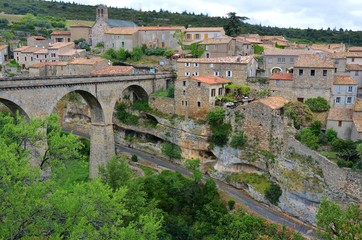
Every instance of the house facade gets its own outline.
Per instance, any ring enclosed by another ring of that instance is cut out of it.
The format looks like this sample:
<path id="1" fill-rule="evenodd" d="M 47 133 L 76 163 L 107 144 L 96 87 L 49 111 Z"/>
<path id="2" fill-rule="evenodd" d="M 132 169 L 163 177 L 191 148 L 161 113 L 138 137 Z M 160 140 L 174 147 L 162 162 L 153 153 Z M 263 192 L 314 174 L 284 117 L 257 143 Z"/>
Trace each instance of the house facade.
<path id="1" fill-rule="evenodd" d="M 51 41 L 52 43 L 63 42 L 71 42 L 71 32 L 69 31 L 53 31 L 51 34 Z"/>
<path id="2" fill-rule="evenodd" d="M 134 44 L 137 43 L 138 37 L 138 28 L 130 27 L 126 27 L 128 28 L 112 28 L 106 31 L 104 35 L 104 45 L 106 49 L 112 48 L 113 49 L 117 50 L 121 48 L 123 48 L 127 50 L 131 50 L 138 45 Z"/>
<path id="3" fill-rule="evenodd" d="M 332 97 L 331 106 L 341 108 L 352 109 L 356 100 L 357 92 L 357 85 L 355 80 L 349 75 L 336 75 L 335 77 L 334 75 L 334 80 L 332 90 Z"/>
<path id="4" fill-rule="evenodd" d="M 8 45 L 0 45 L 0 65 L 2 65 L 9 60 Z"/>
<path id="5" fill-rule="evenodd" d="M 215 103 L 217 98 L 224 96 L 225 92 L 225 85 L 231 81 L 217 76 L 209 75 L 207 76 L 200 76 L 186 77 L 180 78 L 175 81 L 175 113 L 178 115 L 183 115 L 187 117 L 196 118 L 202 119 L 206 117 L 207 112 L 211 109 L 215 107 Z"/>
<path id="6" fill-rule="evenodd" d="M 254 51 L 251 43 L 242 38 L 234 38 L 227 36 L 220 36 L 222 37 L 210 38 L 206 39 L 199 43 L 202 47 L 204 45 L 205 51 L 202 56 L 204 58 L 209 58 L 233 56 L 242 55 L 240 56 L 253 55 Z"/>
<path id="7" fill-rule="evenodd" d="M 76 40 L 83 39 L 88 43 L 90 43 L 91 39 L 90 40 L 91 34 L 91 27 L 87 25 L 83 24 L 78 24 L 70 26 L 71 40 L 73 42 Z"/>

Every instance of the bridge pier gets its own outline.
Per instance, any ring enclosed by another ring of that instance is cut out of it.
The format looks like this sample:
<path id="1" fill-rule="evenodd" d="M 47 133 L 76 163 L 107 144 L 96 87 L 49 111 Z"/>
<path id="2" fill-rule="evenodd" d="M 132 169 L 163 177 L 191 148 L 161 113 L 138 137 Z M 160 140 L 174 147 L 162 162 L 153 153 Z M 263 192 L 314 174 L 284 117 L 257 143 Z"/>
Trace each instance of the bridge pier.
<path id="1" fill-rule="evenodd" d="M 107 163 L 115 154 L 115 145 L 113 128 L 113 124 L 107 124 L 109 125 L 103 124 L 95 123 L 91 125 L 90 138 L 90 158 L 89 177 L 94 178 L 98 177 L 99 170 L 99 166 Z"/>

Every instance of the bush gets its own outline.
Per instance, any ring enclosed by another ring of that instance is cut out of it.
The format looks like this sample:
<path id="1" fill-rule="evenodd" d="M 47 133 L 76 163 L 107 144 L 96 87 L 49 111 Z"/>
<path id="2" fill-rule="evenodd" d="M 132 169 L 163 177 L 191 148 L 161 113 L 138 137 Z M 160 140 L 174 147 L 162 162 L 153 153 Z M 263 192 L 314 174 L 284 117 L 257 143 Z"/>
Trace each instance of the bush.
<path id="1" fill-rule="evenodd" d="M 242 132 L 238 133 L 237 132 L 234 136 L 233 134 L 230 144 L 230 146 L 234 148 L 239 148 L 239 149 L 243 147 L 245 144 L 247 139 L 246 138 L 245 134 Z"/>
<path id="2" fill-rule="evenodd" d="M 133 109 L 131 110 L 136 110 L 146 112 L 151 111 L 152 109 L 149 105 L 148 101 L 146 100 L 135 100 L 131 108 Z"/>
<path id="3" fill-rule="evenodd" d="M 138 156 L 134 154 L 133 154 L 131 158 L 131 161 L 136 162 L 138 161 Z"/>
<path id="4" fill-rule="evenodd" d="M 216 108 L 211 110 L 207 113 L 207 119 L 209 122 L 211 126 L 216 126 L 223 123 L 223 120 L 225 116 L 224 110 L 220 108 Z"/>
<path id="5" fill-rule="evenodd" d="M 298 129 L 302 126 L 308 125 L 313 119 L 313 114 L 309 107 L 305 104 L 298 101 L 291 101 L 284 105 L 285 113 L 285 115 L 289 117 L 293 120 L 294 126 Z"/>
<path id="6" fill-rule="evenodd" d="M 232 128 L 230 124 L 226 124 L 222 123 L 222 124 L 216 126 L 212 126 L 211 131 L 212 129 L 212 134 L 210 140 L 213 143 L 218 146 L 222 146 L 226 145 L 228 141 L 228 137 L 230 133 Z"/>
<path id="7" fill-rule="evenodd" d="M 342 168 L 342 167 L 351 168 L 353 167 L 353 162 L 342 160 L 341 159 L 337 161 L 337 165 Z"/>
<path id="8" fill-rule="evenodd" d="M 135 125 L 138 124 L 139 118 L 139 117 L 128 112 L 127 113 L 128 106 L 124 103 L 120 103 L 116 105 L 116 116 L 118 120 L 125 124 L 131 125 Z"/>
<path id="9" fill-rule="evenodd" d="M 169 142 L 165 142 L 162 146 L 161 149 L 162 153 L 171 158 L 177 159 L 181 159 L 181 151 L 180 147 L 176 145 Z"/>
<path id="10" fill-rule="evenodd" d="M 253 45 L 254 50 L 254 54 L 262 54 L 264 51 L 264 47 L 256 44 Z"/>
<path id="11" fill-rule="evenodd" d="M 321 112 L 328 111 L 330 107 L 327 100 L 321 97 L 316 97 L 318 98 L 310 98 L 305 101 L 305 104 L 308 105 L 311 110 L 315 112 Z"/>
<path id="12" fill-rule="evenodd" d="M 269 186 L 265 191 L 265 195 L 266 199 L 272 203 L 272 204 L 277 205 L 279 201 L 280 196 L 282 195 L 282 191 L 279 185 L 273 182 L 271 182 Z"/>
<path id="13" fill-rule="evenodd" d="M 100 48 L 104 48 L 104 42 L 98 42 L 96 45 L 96 47 Z"/>
<path id="14" fill-rule="evenodd" d="M 228 201 L 228 206 L 230 210 L 233 210 L 235 205 L 235 201 L 231 199 L 231 200 Z"/>
<path id="15" fill-rule="evenodd" d="M 171 85 L 167 88 L 167 97 L 172 98 L 174 98 L 175 88 L 175 87 L 173 84 Z"/>
<path id="16" fill-rule="evenodd" d="M 336 138 L 337 140 L 337 132 L 331 128 L 329 128 L 328 130 L 327 128 L 326 135 L 326 136 L 328 140 L 328 142 L 332 143 Z"/>
<path id="17" fill-rule="evenodd" d="M 314 135 L 319 136 L 319 135 L 321 131 L 322 123 L 318 120 L 316 121 L 315 121 L 311 124 L 309 128 L 310 128 L 310 129 Z"/>
<path id="18" fill-rule="evenodd" d="M 316 150 L 319 146 L 319 137 L 314 134 L 310 128 L 305 128 L 301 130 L 300 130 L 297 136 L 295 137 L 299 140 L 305 145 L 310 148 Z"/>

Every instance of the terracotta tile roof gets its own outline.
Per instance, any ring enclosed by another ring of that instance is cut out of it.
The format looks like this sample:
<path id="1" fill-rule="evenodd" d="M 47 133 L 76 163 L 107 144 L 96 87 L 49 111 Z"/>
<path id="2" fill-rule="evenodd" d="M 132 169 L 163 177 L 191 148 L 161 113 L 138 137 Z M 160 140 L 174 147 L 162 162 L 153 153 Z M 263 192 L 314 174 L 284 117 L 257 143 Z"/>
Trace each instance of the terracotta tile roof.
<path id="1" fill-rule="evenodd" d="M 33 53 L 37 51 L 42 50 L 42 48 L 40 47 L 31 47 L 33 46 L 29 47 L 21 51 L 23 53 Z"/>
<path id="2" fill-rule="evenodd" d="M 327 55 L 321 54 L 310 54 L 306 55 L 299 55 L 299 56 L 294 66 L 294 67 L 305 68 L 335 68 L 334 63 Z"/>
<path id="3" fill-rule="evenodd" d="M 201 82 L 209 85 L 222 84 L 230 83 L 231 81 L 217 76 L 209 75 L 207 76 L 193 76 L 192 78 L 193 80 Z"/>
<path id="4" fill-rule="evenodd" d="M 228 44 L 232 39 L 231 37 L 225 36 L 227 37 L 222 37 L 210 38 L 206 39 L 199 43 L 199 44 L 203 45 L 220 44 Z"/>
<path id="5" fill-rule="evenodd" d="M 312 51 L 303 49 L 266 49 L 263 55 L 268 56 L 297 56 L 303 54 L 313 54 L 316 52 Z"/>
<path id="6" fill-rule="evenodd" d="M 49 50 L 48 52 L 48 49 L 42 48 L 34 52 L 36 54 L 48 54 Z"/>
<path id="7" fill-rule="evenodd" d="M 251 55 L 247 56 L 234 56 L 215 58 L 179 58 L 177 62 L 180 63 L 188 63 L 186 62 L 195 63 L 217 63 L 236 64 L 248 64 L 253 58 L 253 56 L 249 56 Z"/>
<path id="8" fill-rule="evenodd" d="M 355 127 L 357 131 L 358 132 L 362 132 L 362 119 L 353 119 L 353 122 Z"/>
<path id="9" fill-rule="evenodd" d="M 279 80 L 292 81 L 293 79 L 293 74 L 291 73 L 273 73 L 272 76 L 269 77 L 269 80 Z"/>
<path id="10" fill-rule="evenodd" d="M 270 97 L 262 99 L 257 100 L 256 102 L 259 102 L 271 108 L 272 109 L 279 109 L 283 107 L 283 106 L 289 101 L 284 98 L 279 96 L 272 96 L 274 97 Z"/>
<path id="11" fill-rule="evenodd" d="M 118 28 L 112 28 L 105 32 L 105 34 L 120 35 L 131 35 L 137 32 L 138 30 L 138 28 L 134 27 L 122 27 Z"/>
<path id="12" fill-rule="evenodd" d="M 53 50 L 59 49 L 65 47 L 72 45 L 74 45 L 74 42 L 57 42 L 55 43 L 54 43 L 50 45 L 49 45 L 48 49 Z"/>
<path id="13" fill-rule="evenodd" d="M 332 59 L 345 59 L 348 53 L 346 52 L 335 52 L 337 53 L 332 53 L 331 56 Z"/>
<path id="14" fill-rule="evenodd" d="M 13 51 L 16 52 L 21 52 L 26 49 L 31 47 L 29 46 L 22 46 L 22 47 L 14 49 Z"/>
<path id="15" fill-rule="evenodd" d="M 338 121 L 352 121 L 352 113 L 353 113 L 352 109 L 349 109 L 343 108 L 334 107 L 330 109 L 328 115 L 327 120 Z"/>
<path id="16" fill-rule="evenodd" d="M 71 26 L 69 27 L 71 28 L 91 28 L 91 27 L 85 24 L 84 24 L 79 23 Z"/>
<path id="17" fill-rule="evenodd" d="M 6 45 L 0 45 L 0 51 L 6 49 L 7 49 L 8 46 Z"/>
<path id="18" fill-rule="evenodd" d="M 362 52 L 362 47 L 360 46 L 351 46 L 353 47 L 349 47 L 348 50 L 350 52 Z"/>
<path id="19" fill-rule="evenodd" d="M 349 71 L 362 71 L 362 65 L 356 64 L 346 64 L 346 70 Z"/>
<path id="20" fill-rule="evenodd" d="M 349 75 L 341 75 L 337 76 L 334 76 L 334 80 L 333 84 L 336 85 L 356 85 L 356 81 Z"/>
<path id="21" fill-rule="evenodd" d="M 346 57 L 353 58 L 362 58 L 362 52 L 347 52 Z"/>
<path id="22" fill-rule="evenodd" d="M 190 27 L 192 28 L 188 28 L 184 31 L 189 32 L 224 32 L 224 31 L 223 27 Z"/>
<path id="23" fill-rule="evenodd" d="M 287 40 L 282 36 L 261 36 L 261 41 L 270 41 L 274 40 L 279 41 L 289 41 Z"/>
<path id="24" fill-rule="evenodd" d="M 54 31 L 50 34 L 53 35 L 71 35 L 70 31 Z"/>
<path id="25" fill-rule="evenodd" d="M 131 74 L 133 69 L 135 69 L 131 66 L 111 66 L 97 70 L 92 71 L 91 74 L 96 75 L 106 75 L 111 74 L 109 75 L 124 74 Z"/>
<path id="26" fill-rule="evenodd" d="M 345 50 L 345 45 L 342 43 L 338 44 L 312 44 L 310 47 L 315 50 L 319 50 L 331 53 L 338 52 L 344 52 Z"/>
<path id="27" fill-rule="evenodd" d="M 66 62 L 39 62 L 41 63 L 36 63 L 30 66 L 30 68 L 40 68 L 46 66 L 66 66 L 69 64 Z"/>
<path id="28" fill-rule="evenodd" d="M 171 31 L 182 30 L 185 28 L 182 26 L 146 26 L 148 27 L 143 26 L 138 28 L 140 29 L 138 30 L 143 31 Z"/>
<path id="29" fill-rule="evenodd" d="M 48 40 L 42 36 L 31 36 L 31 38 L 34 38 L 36 40 Z"/>
<path id="30" fill-rule="evenodd" d="M 105 61 L 109 61 L 108 60 L 100 57 L 96 57 L 94 58 L 77 58 L 71 61 L 69 64 L 78 65 L 94 65 L 101 62 Z"/>
<path id="31" fill-rule="evenodd" d="M 262 43 L 254 39 L 250 38 L 240 37 L 236 37 L 236 41 L 243 44 L 253 44 Z"/>
<path id="32" fill-rule="evenodd" d="M 83 53 L 87 50 L 84 49 L 71 49 L 67 51 L 60 54 L 58 55 L 61 56 L 73 56 L 78 54 Z"/>
<path id="33" fill-rule="evenodd" d="M 354 111 L 357 112 L 362 112 L 362 100 L 358 99 L 357 98 L 354 106 Z"/>

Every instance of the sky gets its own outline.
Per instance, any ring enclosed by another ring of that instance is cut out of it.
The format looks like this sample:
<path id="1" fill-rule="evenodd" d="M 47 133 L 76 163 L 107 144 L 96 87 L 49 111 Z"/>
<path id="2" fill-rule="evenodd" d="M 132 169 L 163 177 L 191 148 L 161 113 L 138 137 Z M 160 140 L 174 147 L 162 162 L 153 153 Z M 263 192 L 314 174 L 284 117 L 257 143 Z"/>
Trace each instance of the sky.
<path id="1" fill-rule="evenodd" d="M 245 16 L 249 18 L 248 23 L 255 24 L 260 24 L 266 26 L 289 27 L 322 29 L 332 28 L 341 29 L 362 30 L 362 0 L 183 0 L 179 1 L 175 0 L 109 0 L 105 1 L 97 0 L 70 0 L 74 2 L 90 5 L 105 4 L 110 7 L 126 7 L 144 11 L 149 10 L 154 10 L 158 11 L 161 9 L 173 12 L 181 12 L 185 11 L 190 12 L 207 14 L 210 16 L 226 16 L 228 12 L 236 12 L 238 16 Z"/>

